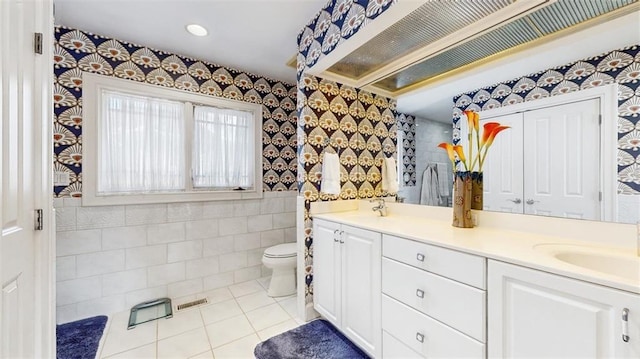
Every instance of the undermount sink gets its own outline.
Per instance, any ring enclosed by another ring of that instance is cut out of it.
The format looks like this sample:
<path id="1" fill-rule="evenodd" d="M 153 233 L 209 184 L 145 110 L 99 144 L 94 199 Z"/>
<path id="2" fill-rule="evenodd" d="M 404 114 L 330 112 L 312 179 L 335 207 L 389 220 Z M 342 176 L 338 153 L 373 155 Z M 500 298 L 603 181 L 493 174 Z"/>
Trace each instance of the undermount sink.
<path id="1" fill-rule="evenodd" d="M 574 245 L 546 244 L 534 245 L 534 249 L 544 251 L 558 260 L 572 265 L 622 278 L 636 282 L 640 282 L 640 257 L 636 256 L 632 253 L 611 249 L 598 247 Z"/>

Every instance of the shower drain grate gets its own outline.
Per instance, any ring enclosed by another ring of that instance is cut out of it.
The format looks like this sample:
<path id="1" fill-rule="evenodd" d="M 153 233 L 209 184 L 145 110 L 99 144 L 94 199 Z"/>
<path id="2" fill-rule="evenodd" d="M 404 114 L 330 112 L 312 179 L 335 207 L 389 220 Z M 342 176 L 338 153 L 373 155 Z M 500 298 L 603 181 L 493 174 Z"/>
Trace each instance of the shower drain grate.
<path id="1" fill-rule="evenodd" d="M 185 309 L 195 306 L 208 303 L 207 299 L 205 298 L 197 300 L 190 302 L 184 303 L 177 306 L 177 310 L 179 311 Z"/>

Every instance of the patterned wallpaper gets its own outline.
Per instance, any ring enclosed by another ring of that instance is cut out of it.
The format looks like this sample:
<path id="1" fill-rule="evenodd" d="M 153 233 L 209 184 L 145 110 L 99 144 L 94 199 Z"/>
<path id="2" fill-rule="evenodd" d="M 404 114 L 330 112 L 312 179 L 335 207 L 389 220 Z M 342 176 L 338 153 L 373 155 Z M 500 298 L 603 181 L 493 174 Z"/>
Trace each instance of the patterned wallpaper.
<path id="1" fill-rule="evenodd" d="M 82 72 L 89 72 L 214 96 L 244 101 L 263 105 L 263 165 L 264 191 L 297 190 L 296 175 L 297 169 L 296 150 L 297 146 L 296 129 L 297 120 L 296 103 L 296 86 L 205 62 L 65 27 L 55 27 L 54 69 L 55 80 L 54 89 L 54 171 L 69 173 L 71 181 L 70 186 L 54 186 L 54 196 L 59 197 L 80 197 L 82 190 Z"/>
<path id="2" fill-rule="evenodd" d="M 297 67 L 299 76 L 305 68 L 313 66 L 318 60 L 335 49 L 337 45 L 348 39 L 382 13 L 390 8 L 398 0 L 333 0 L 328 2 L 312 20 L 300 32 L 297 39 L 299 51 L 297 58 Z"/>
<path id="3" fill-rule="evenodd" d="M 470 109 L 478 111 L 507 106 L 527 101 L 531 101 L 613 83 L 618 83 L 618 140 L 617 144 L 618 162 L 618 194 L 640 194 L 640 44 L 585 59 L 566 65 L 532 74 L 527 76 L 462 94 L 454 97 L 453 123 L 454 127 L 453 137 L 455 142 L 460 141 L 460 118 L 463 110 Z"/>
<path id="4" fill-rule="evenodd" d="M 404 186 L 415 186 L 416 184 L 416 137 L 416 119 L 413 115 L 398 114 L 397 121 L 398 128 L 402 133 L 402 172 L 402 181 Z"/>
<path id="5" fill-rule="evenodd" d="M 297 57 L 298 90 L 297 99 L 298 119 L 298 185 L 300 194 L 305 200 L 304 222 L 305 242 L 305 301 L 308 310 L 313 306 L 313 246 L 312 221 L 309 215 L 310 205 L 313 201 L 363 198 L 384 195 L 381 189 L 381 165 L 384 157 L 396 157 L 397 117 L 395 100 L 374 95 L 366 91 L 305 74 L 305 70 L 357 32 L 396 2 L 396 0 L 331 0 L 298 35 L 299 53 Z M 332 147 L 326 151 L 338 150 L 341 167 L 341 192 L 339 196 L 329 196 L 319 192 L 320 188 L 322 157 L 326 147 Z M 329 146 L 324 145 L 325 138 L 329 140 Z"/>

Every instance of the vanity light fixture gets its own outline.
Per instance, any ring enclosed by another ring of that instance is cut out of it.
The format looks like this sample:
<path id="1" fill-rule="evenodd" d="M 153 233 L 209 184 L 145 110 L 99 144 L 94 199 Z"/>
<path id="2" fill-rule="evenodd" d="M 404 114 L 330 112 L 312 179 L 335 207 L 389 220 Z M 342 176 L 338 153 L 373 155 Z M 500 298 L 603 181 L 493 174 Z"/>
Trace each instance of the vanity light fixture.
<path id="1" fill-rule="evenodd" d="M 207 29 L 200 25 L 196 24 L 190 24 L 186 26 L 186 30 L 190 33 L 196 36 L 206 36 L 208 33 Z"/>

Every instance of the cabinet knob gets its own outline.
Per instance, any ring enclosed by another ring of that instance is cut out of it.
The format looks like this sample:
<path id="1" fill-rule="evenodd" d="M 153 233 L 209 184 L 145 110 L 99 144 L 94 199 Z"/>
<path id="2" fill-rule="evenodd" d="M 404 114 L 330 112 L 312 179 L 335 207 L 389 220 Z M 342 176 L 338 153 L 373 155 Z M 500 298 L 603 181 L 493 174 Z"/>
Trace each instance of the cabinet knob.
<path id="1" fill-rule="evenodd" d="M 416 296 L 420 298 L 424 298 L 425 292 L 423 290 L 419 289 L 417 289 L 416 292 Z"/>
<path id="2" fill-rule="evenodd" d="M 628 308 L 624 308 L 622 311 L 622 340 L 625 342 L 629 342 L 628 322 L 629 310 Z"/>
<path id="3" fill-rule="evenodd" d="M 334 230 L 334 234 L 333 238 L 334 242 L 338 242 L 339 241 L 337 237 L 338 237 L 338 235 L 339 229 L 335 229 L 337 230 Z"/>
<path id="4" fill-rule="evenodd" d="M 421 343 L 424 343 L 425 336 L 422 334 L 418 332 L 417 334 L 416 332 L 416 340 Z"/>
<path id="5" fill-rule="evenodd" d="M 416 259 L 421 262 L 424 262 L 425 258 L 425 255 L 421 253 L 417 253 Z"/>

